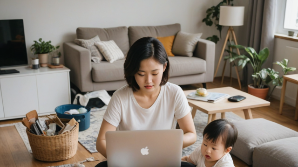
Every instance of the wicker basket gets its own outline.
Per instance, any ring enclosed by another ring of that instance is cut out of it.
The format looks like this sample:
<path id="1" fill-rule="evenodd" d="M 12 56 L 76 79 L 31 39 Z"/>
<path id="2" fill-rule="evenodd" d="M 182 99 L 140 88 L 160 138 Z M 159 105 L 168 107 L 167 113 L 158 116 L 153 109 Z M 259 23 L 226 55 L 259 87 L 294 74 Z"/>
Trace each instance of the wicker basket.
<path id="1" fill-rule="evenodd" d="M 31 148 L 33 153 L 33 157 L 39 160 L 44 161 L 60 161 L 68 159 L 73 157 L 76 153 L 78 146 L 78 139 L 79 125 L 76 121 L 75 127 L 70 131 L 63 134 L 52 136 L 42 136 L 33 134 L 27 130 L 26 130 Z"/>

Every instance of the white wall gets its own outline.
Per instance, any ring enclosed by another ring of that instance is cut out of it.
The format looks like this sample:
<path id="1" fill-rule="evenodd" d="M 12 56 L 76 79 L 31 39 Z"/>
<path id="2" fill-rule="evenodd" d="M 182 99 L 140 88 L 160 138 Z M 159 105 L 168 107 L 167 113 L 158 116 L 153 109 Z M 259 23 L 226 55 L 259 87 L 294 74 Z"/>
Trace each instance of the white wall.
<path id="1" fill-rule="evenodd" d="M 292 67 L 296 67 L 297 70 L 293 72 L 287 73 L 290 74 L 297 74 L 298 72 L 298 63 L 297 65 L 298 59 L 298 42 L 286 40 L 278 38 L 275 38 L 274 58 L 274 62 L 283 60 L 285 58 L 289 60 L 289 62 L 288 66 Z M 286 1 L 277 1 L 277 4 L 279 8 L 276 15 L 276 23 L 275 32 L 278 34 L 283 34 L 287 35 L 287 32 L 291 29 L 285 29 L 284 26 L 284 19 L 285 15 Z M 285 96 L 285 103 L 295 106 L 296 104 L 297 88 L 298 88 L 295 84 L 288 82 L 287 84 Z M 273 97 L 277 99 L 280 99 L 281 93 L 281 89 L 275 89 L 273 93 Z M 279 65 L 273 65 L 273 69 L 279 72 L 281 77 L 282 73 L 283 75 L 282 69 Z"/>
<path id="2" fill-rule="evenodd" d="M 63 42 L 75 40 L 75 32 L 77 27 L 98 27 L 102 28 L 122 26 L 155 25 L 160 25 L 176 23 L 180 23 L 181 25 L 182 31 L 193 33 L 204 32 L 203 37 L 206 37 L 216 32 L 215 28 L 208 27 L 202 23 L 202 20 L 205 16 L 206 9 L 213 5 L 213 1 L 207 0 L 127 0 L 43 0 L 0 0 L 0 19 L 24 19 L 25 35 L 26 38 L 27 52 L 31 55 L 29 47 L 33 44 L 33 40 L 37 40 L 41 38 L 46 41 L 51 40 L 53 45 L 61 45 L 62 47 Z"/>

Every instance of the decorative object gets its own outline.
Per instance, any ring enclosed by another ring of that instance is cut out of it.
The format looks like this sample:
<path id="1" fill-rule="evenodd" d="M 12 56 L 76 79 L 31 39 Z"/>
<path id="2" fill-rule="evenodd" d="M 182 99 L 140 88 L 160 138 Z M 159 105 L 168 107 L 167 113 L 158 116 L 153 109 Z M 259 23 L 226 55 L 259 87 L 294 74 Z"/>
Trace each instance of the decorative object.
<path id="1" fill-rule="evenodd" d="M 55 51 L 53 53 L 52 59 L 52 63 L 51 64 L 55 66 L 59 66 L 60 65 L 60 61 L 61 53 L 58 49 L 61 47 L 59 46 L 57 46 Z"/>
<path id="2" fill-rule="evenodd" d="M 288 31 L 288 36 L 294 36 L 294 33 L 296 32 L 292 31 Z"/>
<path id="3" fill-rule="evenodd" d="M 208 94 L 207 90 L 204 88 L 198 88 L 196 91 L 199 96 L 207 96 Z"/>
<path id="4" fill-rule="evenodd" d="M 46 67 L 48 62 L 48 54 L 58 48 L 59 48 L 59 46 L 55 47 L 51 44 L 51 41 L 46 42 L 41 40 L 43 39 L 41 38 L 40 37 L 38 41 L 34 41 L 34 44 L 30 47 L 31 51 L 35 54 L 38 54 L 39 62 L 41 67 Z"/>
<path id="5" fill-rule="evenodd" d="M 237 66 L 239 66 L 242 68 L 244 68 L 248 62 L 251 65 L 253 69 L 253 73 L 252 75 L 254 84 L 248 85 L 248 93 L 249 93 L 263 99 L 266 99 L 269 89 L 268 85 L 266 85 L 267 72 L 266 69 L 261 70 L 262 66 L 267 59 L 269 55 L 269 49 L 267 48 L 262 49 L 259 53 L 255 53 L 257 52 L 252 48 L 250 47 L 245 47 L 241 45 L 230 45 L 231 48 L 237 48 L 238 54 L 235 53 L 229 50 L 226 51 L 230 53 L 230 56 L 226 56 L 225 59 L 230 61 L 231 62 L 235 62 L 233 61 L 238 60 Z M 238 49 L 242 49 L 246 51 L 249 55 L 240 55 Z"/>
<path id="6" fill-rule="evenodd" d="M 242 6 L 221 6 L 220 8 L 220 12 L 219 25 L 225 26 L 229 26 L 229 27 L 224 43 L 215 72 L 214 77 L 216 77 L 217 72 L 220 65 L 221 60 L 225 50 L 227 42 L 227 40 L 230 45 L 233 44 L 234 44 L 238 45 L 235 33 L 232 27 L 233 26 L 242 26 L 244 21 L 244 9 L 246 9 Z M 230 62 L 230 84 L 232 84 L 232 67 L 233 67 L 235 63 L 234 62 Z M 237 67 L 235 65 L 235 69 L 237 76 L 238 82 L 240 90 L 241 90 L 241 85 L 240 78 L 239 76 Z M 224 79 L 224 74 L 227 61 L 225 59 L 225 61 L 222 73 L 222 84 Z M 236 47 L 239 56 L 240 54 L 239 49 L 237 48 Z M 229 48 L 230 51 L 232 51 L 232 48 Z"/>
<path id="7" fill-rule="evenodd" d="M 32 67 L 32 69 L 38 69 L 39 67 L 39 59 L 32 59 L 31 61 Z"/>
<path id="8" fill-rule="evenodd" d="M 97 152 L 96 147 L 96 142 L 98 135 L 99 130 L 102 122 L 106 107 L 102 110 L 98 111 L 91 111 L 90 119 L 90 128 L 84 131 L 79 132 L 79 142 L 91 153 L 95 153 Z M 182 152 L 183 156 L 189 155 L 190 153 L 202 143 L 203 138 L 201 134 L 202 134 L 205 127 L 207 125 L 208 115 L 198 110 L 197 109 L 196 117 L 195 115 L 194 122 L 197 134 L 197 141 L 192 145 L 183 149 Z M 26 133 L 26 127 L 21 124 L 23 123 L 17 123 L 9 125 L 11 126 L 15 125 L 16 128 L 18 132 L 22 138 L 29 152 L 31 150 Z M 242 120 L 244 119 L 235 114 L 231 112 L 227 112 L 226 115 L 226 119 L 230 120 L 231 121 L 237 121 Z M 1 125 L 0 127 L 3 126 L 9 126 L 7 125 Z"/>
<path id="9" fill-rule="evenodd" d="M 89 50 L 91 54 L 91 59 L 96 63 L 98 63 L 103 60 L 103 56 L 100 52 L 96 47 L 94 44 L 101 41 L 99 37 L 98 36 L 97 34 L 96 36 L 88 40 L 84 39 L 75 39 L 75 41 L 74 41 L 76 44 L 81 46 Z"/>
<path id="10" fill-rule="evenodd" d="M 215 6 L 211 6 L 213 7 L 207 9 L 206 14 L 207 12 L 206 18 L 205 18 L 201 21 L 206 23 L 205 24 L 208 26 L 212 26 L 214 24 L 219 32 L 221 38 L 221 35 L 222 25 L 219 24 L 220 14 L 220 7 L 222 6 L 229 5 L 233 6 L 233 0 L 224 0 Z M 219 37 L 216 35 L 212 35 L 214 36 L 208 37 L 205 39 L 215 42 L 213 43 L 217 43 L 219 41 Z"/>
<path id="11" fill-rule="evenodd" d="M 111 40 L 109 41 L 105 41 L 95 42 L 95 45 L 100 51 L 108 62 L 112 63 L 117 60 L 122 59 L 124 58 L 124 54 L 114 41 L 115 40 Z"/>
<path id="12" fill-rule="evenodd" d="M 163 45 L 165 49 L 168 56 L 175 56 L 172 52 L 173 43 L 174 43 L 175 36 L 168 36 L 166 37 L 157 37 L 157 38 Z"/>
<path id="13" fill-rule="evenodd" d="M 192 57 L 198 41 L 202 35 L 202 33 L 193 34 L 189 33 L 187 33 L 179 31 L 176 36 L 173 46 L 173 53 L 177 55 L 184 56 Z"/>

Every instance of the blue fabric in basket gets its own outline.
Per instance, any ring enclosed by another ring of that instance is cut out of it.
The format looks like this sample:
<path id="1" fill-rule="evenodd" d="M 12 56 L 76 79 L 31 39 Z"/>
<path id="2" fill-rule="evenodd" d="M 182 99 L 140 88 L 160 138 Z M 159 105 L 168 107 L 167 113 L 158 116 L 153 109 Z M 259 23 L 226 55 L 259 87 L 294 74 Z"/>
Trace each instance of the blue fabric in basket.
<path id="1" fill-rule="evenodd" d="M 70 119 L 74 118 L 79 124 L 79 131 L 83 131 L 89 128 L 90 126 L 90 109 L 89 109 L 85 107 L 80 105 L 70 104 L 64 104 L 66 105 L 61 105 L 55 108 L 55 111 L 58 117 L 61 118 Z M 87 111 L 86 113 L 70 115 L 66 114 L 63 113 L 66 111 L 68 111 L 72 109 L 78 109 L 82 107 L 87 109 Z"/>

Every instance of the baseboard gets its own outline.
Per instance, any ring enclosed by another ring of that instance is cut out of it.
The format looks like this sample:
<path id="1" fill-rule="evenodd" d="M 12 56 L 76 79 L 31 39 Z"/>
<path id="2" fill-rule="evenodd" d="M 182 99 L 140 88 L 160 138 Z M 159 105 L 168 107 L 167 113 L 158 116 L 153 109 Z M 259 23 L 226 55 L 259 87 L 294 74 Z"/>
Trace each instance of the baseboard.
<path id="1" fill-rule="evenodd" d="M 295 107 L 296 105 L 296 99 L 285 96 L 284 99 L 284 103 L 285 103 L 291 106 Z M 280 100 L 280 96 L 272 94 L 272 97 L 278 100 Z"/>

